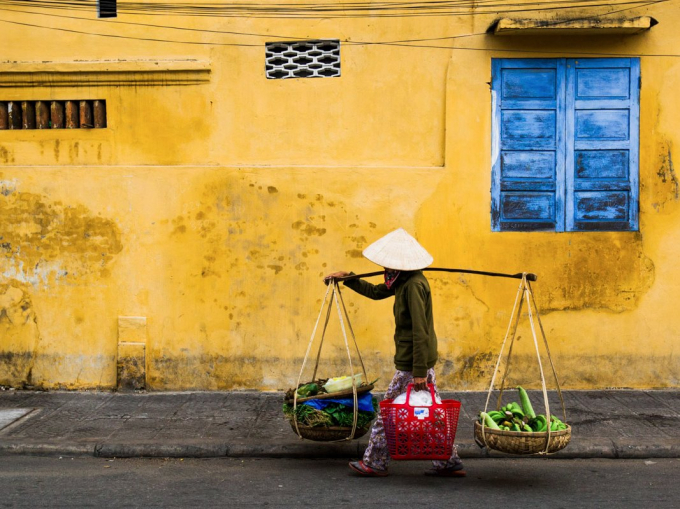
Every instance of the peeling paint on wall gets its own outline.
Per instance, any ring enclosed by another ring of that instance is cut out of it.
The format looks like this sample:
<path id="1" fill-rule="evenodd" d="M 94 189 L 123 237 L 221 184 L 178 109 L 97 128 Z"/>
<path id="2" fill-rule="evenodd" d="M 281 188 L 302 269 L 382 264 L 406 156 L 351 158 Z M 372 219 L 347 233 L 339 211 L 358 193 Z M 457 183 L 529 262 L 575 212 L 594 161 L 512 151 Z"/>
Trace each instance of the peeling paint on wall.
<path id="1" fill-rule="evenodd" d="M 13 281 L 8 284 L 0 284 L 0 339 L 0 385 L 8 385 L 18 387 L 32 384 L 32 371 L 40 339 L 37 317 L 29 294 L 25 286 L 21 282 Z"/>
<path id="2" fill-rule="evenodd" d="M 642 234 L 634 233 L 622 238 L 616 238 L 614 234 L 609 242 L 602 237 L 595 237 L 575 239 L 568 244 L 565 257 L 562 253 L 553 256 L 559 270 L 544 275 L 537 286 L 537 299 L 542 312 L 585 309 L 602 309 L 619 313 L 636 309 L 642 296 L 650 289 L 655 279 L 655 267 L 653 262 L 643 251 Z"/>
<path id="3" fill-rule="evenodd" d="M 652 183 L 652 187 L 656 188 L 654 193 L 655 199 L 651 206 L 658 212 L 663 211 L 668 205 L 680 202 L 680 184 L 673 161 L 672 150 L 670 142 L 665 141 L 660 144 L 659 148 L 658 165 L 656 173 L 658 180 Z"/>
<path id="4" fill-rule="evenodd" d="M 52 201 L 42 195 L 26 192 L 19 192 L 9 187 L 2 187 L 8 190 L 0 194 L 0 222 L 4 226 L 0 232 L 0 275 L 35 285 L 69 277 L 78 277 L 93 273 L 103 276 L 109 275 L 107 267 L 115 255 L 122 251 L 121 234 L 114 221 L 94 214 L 83 205 Z"/>

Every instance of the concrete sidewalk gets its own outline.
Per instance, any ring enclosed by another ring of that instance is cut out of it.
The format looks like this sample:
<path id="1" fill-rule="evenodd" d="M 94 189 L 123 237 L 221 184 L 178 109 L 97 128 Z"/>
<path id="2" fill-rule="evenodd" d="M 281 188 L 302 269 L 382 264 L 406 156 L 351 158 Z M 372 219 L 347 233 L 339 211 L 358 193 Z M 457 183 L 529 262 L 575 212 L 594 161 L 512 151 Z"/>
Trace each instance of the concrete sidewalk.
<path id="1" fill-rule="evenodd" d="M 318 443 L 299 439 L 282 415 L 282 393 L 246 392 L 196 392 L 127 394 L 107 392 L 64 392 L 0 391 L 0 454 L 37 454 L 62 456 L 89 455 L 104 457 L 348 457 L 359 458 L 368 438 L 338 443 Z M 566 458 L 680 458 L 680 391 L 614 391 L 565 391 L 567 419 L 572 426 L 573 436 L 569 446 L 553 456 Z M 461 457 L 500 456 L 477 446 L 473 440 L 473 418 L 485 404 L 486 392 L 464 392 L 460 393 L 444 393 L 443 397 L 461 400 L 462 408 L 456 439 Z M 543 408 L 540 394 L 532 391 L 531 398 L 537 408 Z M 554 411 L 560 408 L 555 395 L 551 393 L 551 407 Z M 518 400 L 514 390 L 503 401 Z"/>

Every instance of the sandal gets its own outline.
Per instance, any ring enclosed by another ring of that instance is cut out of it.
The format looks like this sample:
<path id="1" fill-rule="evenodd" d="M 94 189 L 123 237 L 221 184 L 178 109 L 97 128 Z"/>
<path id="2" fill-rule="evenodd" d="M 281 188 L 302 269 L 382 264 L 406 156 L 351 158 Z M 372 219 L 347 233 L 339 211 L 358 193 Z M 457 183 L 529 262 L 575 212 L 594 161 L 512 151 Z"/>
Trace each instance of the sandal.
<path id="1" fill-rule="evenodd" d="M 383 470 L 373 469 L 365 464 L 363 461 L 353 461 L 349 463 L 349 467 L 354 471 L 363 476 L 372 477 L 384 477 L 388 475 L 388 470 Z"/>
<path id="2" fill-rule="evenodd" d="M 425 471 L 425 476 L 450 477 L 466 477 L 466 473 L 462 464 L 463 463 L 458 464 L 450 467 L 440 468 L 432 468 Z"/>

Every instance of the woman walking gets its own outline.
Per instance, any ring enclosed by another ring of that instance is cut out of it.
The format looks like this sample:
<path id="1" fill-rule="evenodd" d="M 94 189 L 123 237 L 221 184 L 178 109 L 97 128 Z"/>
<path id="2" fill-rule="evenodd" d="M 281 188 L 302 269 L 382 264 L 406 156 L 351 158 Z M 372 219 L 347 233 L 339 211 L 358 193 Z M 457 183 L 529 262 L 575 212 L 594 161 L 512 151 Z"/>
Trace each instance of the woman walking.
<path id="1" fill-rule="evenodd" d="M 408 384 L 414 383 L 414 390 L 427 390 L 428 382 L 436 386 L 434 367 L 437 360 L 437 339 L 434 328 L 431 293 L 428 281 L 421 271 L 433 262 L 432 256 L 406 231 L 400 228 L 379 239 L 364 250 L 363 254 L 367 259 L 385 268 L 384 283 L 375 285 L 360 279 L 347 280 L 344 284 L 359 294 L 374 300 L 395 297 L 393 309 L 395 322 L 395 353 L 394 360 L 396 372 L 385 394 L 385 399 L 393 399 L 405 392 Z M 362 476 L 388 476 L 389 453 L 382 419 L 379 415 L 373 426 L 369 442 L 362 460 L 350 462 L 350 468 Z M 427 471 L 426 475 L 461 477 L 466 475 L 454 444 L 452 457 L 447 461 L 433 461 L 433 468 Z M 323 278 L 327 284 L 334 279 L 354 275 L 340 270 Z"/>

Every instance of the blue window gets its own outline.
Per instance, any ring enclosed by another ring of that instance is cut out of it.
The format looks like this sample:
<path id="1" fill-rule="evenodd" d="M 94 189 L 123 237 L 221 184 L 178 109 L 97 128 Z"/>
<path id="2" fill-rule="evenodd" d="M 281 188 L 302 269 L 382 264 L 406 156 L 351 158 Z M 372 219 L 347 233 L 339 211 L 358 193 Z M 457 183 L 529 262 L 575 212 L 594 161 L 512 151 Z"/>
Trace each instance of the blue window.
<path id="1" fill-rule="evenodd" d="M 606 59 L 493 59 L 492 64 L 493 132 L 492 145 L 492 230 L 499 231 L 621 231 L 638 229 L 639 89 L 640 83 L 639 58 L 610 58 Z"/>

